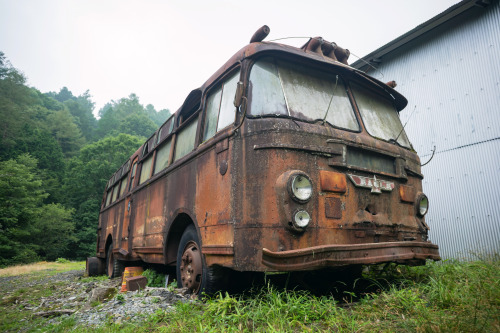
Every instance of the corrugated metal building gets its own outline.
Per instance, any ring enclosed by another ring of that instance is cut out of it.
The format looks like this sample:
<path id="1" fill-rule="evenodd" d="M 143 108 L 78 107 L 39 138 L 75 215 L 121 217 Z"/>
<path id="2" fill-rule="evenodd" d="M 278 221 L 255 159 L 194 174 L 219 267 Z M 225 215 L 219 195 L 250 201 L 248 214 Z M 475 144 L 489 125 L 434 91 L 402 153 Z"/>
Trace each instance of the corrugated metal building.
<path id="1" fill-rule="evenodd" d="M 366 71 L 385 82 L 395 80 L 398 85 L 396 89 L 408 98 L 409 104 L 400 115 L 403 124 L 407 123 L 406 130 L 423 164 L 430 158 L 432 149 L 436 147 L 434 158 L 422 168 L 424 175 L 424 191 L 429 197 L 430 209 L 425 220 L 431 228 L 430 239 L 439 245 L 442 258 L 475 259 L 500 253 L 500 36 L 500 5 L 498 0 L 483 1 L 462 1 L 444 12 L 357 61 L 351 65 Z M 378 69 L 367 66 L 366 61 Z"/>

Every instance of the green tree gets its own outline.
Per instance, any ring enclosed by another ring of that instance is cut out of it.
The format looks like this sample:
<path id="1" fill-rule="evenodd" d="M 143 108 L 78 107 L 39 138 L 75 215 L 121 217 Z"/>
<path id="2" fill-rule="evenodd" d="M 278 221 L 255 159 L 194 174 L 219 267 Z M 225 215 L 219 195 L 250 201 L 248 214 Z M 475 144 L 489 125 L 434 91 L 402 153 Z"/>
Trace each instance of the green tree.
<path id="1" fill-rule="evenodd" d="M 113 101 L 105 105 L 99 112 L 100 118 L 98 122 L 96 133 L 96 138 L 103 138 L 110 135 L 114 136 L 119 133 L 123 133 L 148 137 L 162 124 L 166 121 L 170 115 L 169 110 L 164 109 L 157 113 L 151 104 L 147 105 L 145 109 L 140 103 L 136 94 L 130 94 L 127 98 L 123 98 L 118 101 Z"/>
<path id="2" fill-rule="evenodd" d="M 25 77 L 16 69 L 12 67 L 6 58 L 3 52 L 0 52 L 0 143 L 0 158 L 5 158 L 9 156 L 10 152 L 16 144 L 18 138 L 18 134 L 24 124 L 32 122 L 28 108 L 35 100 L 29 88 L 25 86 Z"/>
<path id="3" fill-rule="evenodd" d="M 142 113 L 137 113 L 139 114 L 134 114 L 130 115 L 123 120 L 120 124 L 118 130 L 121 133 L 125 133 L 137 136 L 146 137 L 146 138 L 150 136 L 155 132 L 158 127 L 146 114 Z"/>
<path id="4" fill-rule="evenodd" d="M 99 209 L 106 183 L 111 176 L 140 146 L 144 142 L 144 138 L 124 134 L 120 134 L 115 137 L 109 136 L 92 144 L 88 144 L 80 150 L 79 154 L 69 161 L 64 188 L 65 193 L 69 194 L 66 201 L 66 205 L 75 208 L 75 226 L 77 241 L 70 243 L 70 250 L 76 258 L 83 258 L 92 254 L 95 250 L 95 246 Z"/>
<path id="5" fill-rule="evenodd" d="M 0 162 L 0 217 L 0 266 L 17 263 L 26 263 L 35 261 L 41 258 L 54 259 L 60 256 L 66 256 L 69 242 L 75 239 L 73 235 L 74 225 L 72 219 L 73 210 L 69 210 L 59 204 L 50 204 L 46 205 L 42 202 L 48 195 L 43 188 L 43 183 L 37 172 L 38 168 L 36 159 L 27 154 L 22 154 L 16 159 Z"/>
<path id="6" fill-rule="evenodd" d="M 67 209 L 60 204 L 51 203 L 43 206 L 39 209 L 35 221 L 35 230 L 32 231 L 30 243 L 36 244 L 38 255 L 48 260 L 54 260 L 60 257 L 68 257 L 72 255 L 69 251 L 69 244 L 74 242 L 78 239 L 74 233 L 74 223 L 72 217 L 74 209 Z"/>
<path id="7" fill-rule="evenodd" d="M 155 109 L 153 105 L 149 104 L 148 104 L 145 109 L 147 116 L 155 123 L 157 128 L 161 126 L 171 115 L 169 110 L 167 109 L 163 109 L 158 112 Z"/>
<path id="8" fill-rule="evenodd" d="M 74 121 L 73 117 L 67 109 L 63 109 L 52 113 L 47 117 L 48 127 L 54 137 L 58 142 L 64 154 L 69 157 L 74 156 L 84 144 L 85 140 L 83 138 L 80 130 Z"/>

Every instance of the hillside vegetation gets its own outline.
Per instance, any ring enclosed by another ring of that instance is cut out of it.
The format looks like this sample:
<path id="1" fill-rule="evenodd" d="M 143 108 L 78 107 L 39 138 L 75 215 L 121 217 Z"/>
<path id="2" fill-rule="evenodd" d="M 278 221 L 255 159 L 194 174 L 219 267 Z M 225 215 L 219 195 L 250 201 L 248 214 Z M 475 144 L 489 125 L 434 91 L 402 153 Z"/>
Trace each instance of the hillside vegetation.
<path id="1" fill-rule="evenodd" d="M 60 257 L 82 259 L 95 253 L 96 233 L 100 203 L 107 180 L 126 160 L 170 115 L 169 110 L 156 111 L 152 105 L 142 106 L 135 94 L 110 102 L 98 111 L 99 120 L 94 116 L 95 106 L 89 91 L 77 97 L 64 86 L 59 92 L 41 92 L 35 88 L 27 86 L 24 74 L 10 64 L 3 52 L 0 52 L 0 203 L 0 267 L 20 263 L 31 263 L 42 259 L 53 260 Z"/>

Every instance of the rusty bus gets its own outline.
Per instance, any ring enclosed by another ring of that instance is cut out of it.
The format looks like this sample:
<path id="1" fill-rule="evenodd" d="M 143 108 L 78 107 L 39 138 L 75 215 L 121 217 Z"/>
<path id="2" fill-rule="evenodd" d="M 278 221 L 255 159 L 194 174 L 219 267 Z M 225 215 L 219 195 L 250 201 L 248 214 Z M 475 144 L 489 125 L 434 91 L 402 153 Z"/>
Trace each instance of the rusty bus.
<path id="1" fill-rule="evenodd" d="M 106 271 L 109 277 L 118 276 L 126 263 L 139 261 L 176 267 L 177 283 L 195 293 L 214 290 L 220 276 L 217 271 L 223 268 L 241 272 L 283 272 L 312 271 L 332 267 L 385 263 L 422 264 L 428 259 L 439 260 L 438 247 L 428 240 L 428 227 L 424 219 L 429 201 L 423 192 L 420 160 L 407 137 L 398 115 L 408 101 L 389 84 L 385 84 L 347 65 L 349 51 L 319 37 L 309 39 L 301 48 L 263 41 L 270 29 L 264 26 L 255 33 L 250 42 L 225 63 L 206 83 L 189 94 L 180 109 L 157 130 L 108 181 L 100 210 L 97 243 L 97 257 L 89 258 L 87 265 L 90 273 Z"/>

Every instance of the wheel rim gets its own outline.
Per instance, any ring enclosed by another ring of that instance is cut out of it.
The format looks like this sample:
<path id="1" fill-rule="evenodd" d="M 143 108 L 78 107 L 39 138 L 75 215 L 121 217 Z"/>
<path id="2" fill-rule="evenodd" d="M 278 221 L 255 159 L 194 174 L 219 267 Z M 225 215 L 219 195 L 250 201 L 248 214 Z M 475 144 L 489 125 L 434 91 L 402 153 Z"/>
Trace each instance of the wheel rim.
<path id="1" fill-rule="evenodd" d="M 186 245 L 182 255 L 181 265 L 180 266 L 181 278 L 183 287 L 187 287 L 192 293 L 197 293 L 200 288 L 202 280 L 202 264 L 201 255 L 197 244 L 193 241 L 189 241 Z"/>

